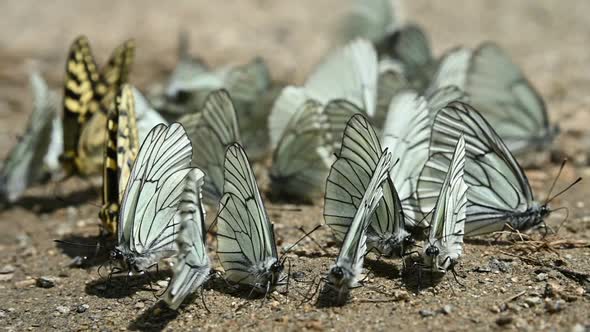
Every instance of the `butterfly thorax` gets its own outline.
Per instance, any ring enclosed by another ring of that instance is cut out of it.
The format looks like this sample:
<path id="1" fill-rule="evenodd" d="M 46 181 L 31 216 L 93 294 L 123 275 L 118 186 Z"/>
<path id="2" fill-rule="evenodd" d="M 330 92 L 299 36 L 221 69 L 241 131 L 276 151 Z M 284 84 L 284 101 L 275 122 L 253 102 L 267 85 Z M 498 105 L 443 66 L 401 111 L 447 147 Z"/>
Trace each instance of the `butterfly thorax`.
<path id="1" fill-rule="evenodd" d="M 382 255 L 386 257 L 402 257 L 406 249 L 411 246 L 415 242 L 411 236 L 408 232 L 404 230 L 400 230 L 399 232 L 386 234 L 377 234 L 371 231 L 367 236 L 367 243 L 369 248 L 374 248 Z"/>
<path id="2" fill-rule="evenodd" d="M 111 251 L 110 256 L 111 262 L 123 271 L 127 271 L 131 274 L 135 273 L 137 274 L 141 274 L 144 272 L 154 264 L 154 255 L 149 253 L 139 254 L 128 249 L 120 245 Z"/>
<path id="3" fill-rule="evenodd" d="M 537 202 L 533 202 L 527 210 L 523 212 L 511 215 L 508 221 L 509 224 L 513 229 L 522 231 L 530 229 L 541 224 L 544 220 L 551 212 L 550 207 L 546 204 L 541 204 Z"/>
<path id="4" fill-rule="evenodd" d="M 271 287 L 275 285 L 280 281 L 280 277 L 283 270 L 284 266 L 276 257 L 268 257 L 267 259 L 252 267 L 250 272 L 254 279 L 253 286 L 257 289 L 265 292 Z"/>
<path id="5" fill-rule="evenodd" d="M 423 259 L 423 270 L 428 271 L 434 273 L 444 273 L 453 265 L 456 260 L 450 257 L 449 255 L 442 253 L 438 246 L 434 244 L 429 244 L 426 248 L 424 252 Z"/>

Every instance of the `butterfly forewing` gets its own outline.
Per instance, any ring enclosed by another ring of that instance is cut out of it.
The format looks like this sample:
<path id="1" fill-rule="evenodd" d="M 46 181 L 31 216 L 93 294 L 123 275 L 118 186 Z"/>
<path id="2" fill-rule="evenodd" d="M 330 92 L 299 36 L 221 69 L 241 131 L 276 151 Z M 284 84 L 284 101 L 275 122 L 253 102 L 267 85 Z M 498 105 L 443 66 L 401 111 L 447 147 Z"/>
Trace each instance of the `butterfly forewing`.
<path id="1" fill-rule="evenodd" d="M 281 195 L 283 194 L 305 200 L 312 200 L 322 193 L 324 189 L 323 184 L 327 176 L 332 159 L 331 153 L 332 149 L 329 134 L 327 130 L 328 125 L 325 116 L 321 113 L 322 107 L 319 103 L 309 100 L 303 104 L 290 120 L 273 155 L 273 163 L 270 173 L 273 192 Z"/>
<path id="2" fill-rule="evenodd" d="M 204 198 L 206 203 L 211 204 L 217 204 L 223 193 L 224 170 L 223 168 L 226 150 L 232 143 L 240 141 L 237 116 L 232 100 L 226 90 L 217 90 L 210 93 L 205 102 L 201 112 L 187 115 L 179 120 L 186 128 L 194 149 L 193 160 L 193 164 L 204 170 L 207 174 L 204 187 Z"/>
<path id="3" fill-rule="evenodd" d="M 420 177 L 418 188 L 418 195 L 423 211 L 427 212 L 433 208 L 442 185 L 445 170 L 449 168 L 454 147 L 461 134 L 466 138 L 466 155 L 465 182 L 470 186 L 469 190 L 467 210 L 466 235 L 476 235 L 501 230 L 511 216 L 528 210 L 534 203 L 531 188 L 523 171 L 506 146 L 485 119 L 476 111 L 466 104 L 455 102 L 440 110 L 437 114 L 433 123 L 429 159 Z"/>
<path id="4" fill-rule="evenodd" d="M 175 263 L 172 268 L 173 274 L 170 284 L 163 296 L 164 301 L 168 303 L 169 307 L 176 310 L 186 297 L 197 290 L 208 279 L 210 268 L 210 263 L 205 242 L 206 237 L 205 220 L 205 213 L 203 209 L 201 197 L 201 188 L 204 183 L 204 173 L 195 167 L 188 174 L 185 181 L 180 203 L 178 208 L 178 212 L 180 221 L 180 228 L 176 241 L 178 248 L 178 253 L 175 259 Z"/>

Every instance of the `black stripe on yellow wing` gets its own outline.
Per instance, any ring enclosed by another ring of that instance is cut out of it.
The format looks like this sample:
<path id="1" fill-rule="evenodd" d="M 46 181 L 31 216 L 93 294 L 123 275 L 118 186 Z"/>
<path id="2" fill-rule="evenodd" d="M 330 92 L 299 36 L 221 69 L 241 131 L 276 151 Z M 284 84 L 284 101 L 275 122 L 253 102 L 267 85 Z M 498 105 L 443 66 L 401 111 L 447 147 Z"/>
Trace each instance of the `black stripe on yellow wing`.
<path id="1" fill-rule="evenodd" d="M 103 205 L 99 214 L 103 233 L 110 235 L 117 234 L 118 215 L 120 207 L 121 197 L 126 185 L 134 162 L 138 151 L 138 137 L 135 114 L 135 106 L 132 89 L 129 85 L 124 85 L 115 99 L 115 107 L 109 108 L 107 115 L 106 134 L 106 138 L 103 163 Z"/>
<path id="2" fill-rule="evenodd" d="M 116 48 L 107 62 L 100 72 L 100 79 L 96 87 L 95 91 L 102 107 L 106 109 L 110 108 L 111 104 L 122 85 L 127 83 L 130 72 L 134 61 L 135 51 L 135 43 L 131 38 Z"/>
<path id="3" fill-rule="evenodd" d="M 96 97 L 94 89 L 100 78 L 90 47 L 88 40 L 85 36 L 80 36 L 71 45 L 66 64 L 66 74 L 64 86 L 63 113 L 63 126 L 64 152 L 61 158 L 64 169 L 68 175 L 76 171 L 74 162 L 78 154 L 77 151 L 80 135 L 83 127 L 90 117 L 99 110 L 99 103 Z"/>

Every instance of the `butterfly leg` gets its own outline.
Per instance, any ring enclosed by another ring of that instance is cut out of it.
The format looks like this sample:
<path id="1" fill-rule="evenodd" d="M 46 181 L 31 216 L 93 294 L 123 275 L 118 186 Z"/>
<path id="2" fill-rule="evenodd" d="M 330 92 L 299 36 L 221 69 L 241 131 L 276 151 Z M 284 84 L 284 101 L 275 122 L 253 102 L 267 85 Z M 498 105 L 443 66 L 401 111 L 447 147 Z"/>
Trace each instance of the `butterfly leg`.
<path id="1" fill-rule="evenodd" d="M 204 287 L 200 287 L 200 295 L 202 303 L 207 312 L 210 314 L 211 312 L 208 307 L 206 303 L 205 298 Z"/>

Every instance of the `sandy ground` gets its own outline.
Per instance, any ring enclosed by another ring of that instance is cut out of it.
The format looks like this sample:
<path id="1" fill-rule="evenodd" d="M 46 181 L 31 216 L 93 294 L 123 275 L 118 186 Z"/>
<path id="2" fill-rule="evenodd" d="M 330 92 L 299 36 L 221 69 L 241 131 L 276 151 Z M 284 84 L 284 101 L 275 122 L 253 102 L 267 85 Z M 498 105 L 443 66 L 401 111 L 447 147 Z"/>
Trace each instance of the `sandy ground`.
<path id="1" fill-rule="evenodd" d="M 542 239 L 540 233 L 531 233 L 532 241 L 484 238 L 468 241 L 459 269 L 459 283 L 449 274 L 435 288 L 417 289 L 413 276 L 401 277 L 402 261 L 376 260 L 370 255 L 366 266 L 372 271 L 364 287 L 353 291 L 351 302 L 342 307 L 326 306 L 326 298 L 305 302 L 305 293 L 316 288 L 310 283 L 326 272 L 338 250 L 327 230 L 320 230 L 314 236 L 324 249 L 307 240 L 289 256 L 292 278 L 287 295 L 281 287 L 267 300 L 246 298 L 248 294 L 229 291 L 223 282 L 212 282 L 203 294 L 209 314 L 198 297 L 175 313 L 157 305 L 154 295 L 164 290 L 162 281 L 150 285 L 143 280 L 116 279 L 107 284 L 96 271 L 102 262 L 99 255 L 84 268 L 68 268 L 73 257 L 80 254 L 94 256 L 93 248 L 55 247 L 54 238 L 89 244 L 96 242 L 99 180 L 70 179 L 64 183 L 31 189 L 20 203 L 0 212 L 0 328 L 10 331 L 35 330 L 177 330 L 181 329 L 232 330 L 238 329 L 291 330 L 486 330 L 492 329 L 581 331 L 590 328 L 590 282 L 574 272 L 590 273 L 590 207 L 586 199 L 590 191 L 585 181 L 554 202 L 552 206 L 569 208 L 569 218 L 558 234 Z M 0 156 L 4 156 L 16 141 L 26 122 L 31 103 L 26 83 L 29 66 L 38 66 L 54 87 L 60 86 L 66 49 L 77 34 L 87 34 L 99 59 L 103 59 L 118 42 L 133 36 L 138 42 L 138 51 L 132 81 L 142 88 L 174 67 L 177 34 L 182 28 L 190 32 L 191 51 L 212 64 L 244 63 L 257 54 L 269 61 L 274 78 L 297 83 L 334 43 L 333 33 L 343 12 L 342 1 L 280 1 L 258 0 L 226 1 L 213 5 L 205 1 L 176 1 L 174 5 L 145 0 L 139 8 L 135 2 L 104 1 L 82 2 L 60 0 L 45 4 L 34 1 L 1 2 L 0 45 Z M 558 167 L 549 161 L 567 156 L 572 160 L 557 183 L 564 186 L 579 176 L 588 177 L 589 124 L 590 53 L 586 48 L 590 43 L 589 1 L 438 1 L 411 1 L 403 2 L 398 11 L 404 20 L 419 22 L 428 30 L 437 55 L 457 45 L 474 46 L 485 40 L 496 40 L 512 54 L 547 101 L 552 121 L 559 122 L 563 133 L 555 143 L 551 159 L 527 171 L 538 197 L 543 199 Z M 300 211 L 279 210 L 284 205 L 272 204 L 271 217 L 277 225 L 277 236 L 281 247 L 300 238 L 299 225 L 309 229 L 322 221 L 321 201 L 314 206 L 302 206 Z M 555 229 L 564 218 L 563 210 L 548 219 Z M 36 279 L 44 276 L 52 280 L 54 287 L 44 289 Z M 165 272 L 152 278 L 166 278 Z"/>

